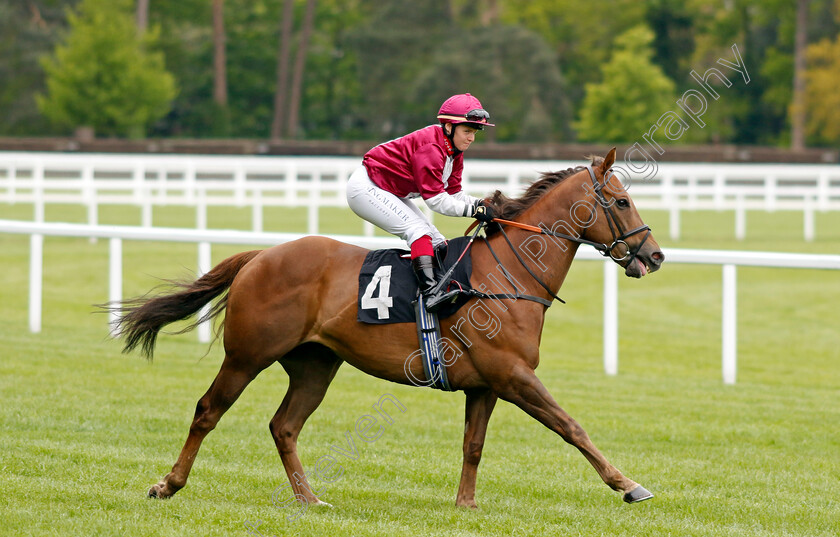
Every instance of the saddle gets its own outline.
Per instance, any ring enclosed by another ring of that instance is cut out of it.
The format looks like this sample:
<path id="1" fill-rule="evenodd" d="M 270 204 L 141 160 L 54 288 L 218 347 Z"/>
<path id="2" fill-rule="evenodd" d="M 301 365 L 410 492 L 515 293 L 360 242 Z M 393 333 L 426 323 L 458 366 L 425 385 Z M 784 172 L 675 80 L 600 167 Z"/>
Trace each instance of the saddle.
<path id="1" fill-rule="evenodd" d="M 382 324 L 408 322 L 416 322 L 419 347 L 426 381 L 419 384 L 447 391 L 451 391 L 440 352 L 441 337 L 439 319 L 453 315 L 472 295 L 472 289 L 469 283 L 472 267 L 469 252 L 463 252 L 468 247 L 469 237 L 460 237 L 449 241 L 445 255 L 438 257 L 438 263 L 442 274 L 449 274 L 443 288 L 452 299 L 442 303 L 435 313 L 426 309 L 423 296 L 418 292 L 418 286 L 410 260 L 410 252 L 397 249 L 374 250 L 368 253 L 359 274 L 358 311 L 357 320 L 370 324 Z"/>
<path id="2" fill-rule="evenodd" d="M 414 304 L 418 296 L 418 285 L 412 269 L 408 251 L 397 249 L 370 250 L 364 261 L 359 276 L 357 320 L 369 324 L 383 324 L 415 322 L 416 317 Z M 452 315 L 471 298 L 472 289 L 469 282 L 472 270 L 471 258 L 469 251 L 460 260 L 445 285 L 444 290 L 455 292 L 454 300 L 441 305 L 437 312 L 437 318 L 446 318 Z M 469 237 L 458 237 L 448 242 L 445 255 L 438 260 L 442 274 L 448 272 L 464 251 L 469 241 Z"/>

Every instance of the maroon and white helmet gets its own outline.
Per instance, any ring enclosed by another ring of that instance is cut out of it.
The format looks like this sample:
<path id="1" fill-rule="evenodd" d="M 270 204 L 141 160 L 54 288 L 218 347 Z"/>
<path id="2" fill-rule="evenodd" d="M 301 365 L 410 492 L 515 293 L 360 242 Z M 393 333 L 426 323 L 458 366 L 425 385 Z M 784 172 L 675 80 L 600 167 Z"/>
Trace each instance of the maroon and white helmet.
<path id="1" fill-rule="evenodd" d="M 442 105 L 437 116 L 441 124 L 450 123 L 454 125 L 465 123 L 477 129 L 482 130 L 484 126 L 496 126 L 488 122 L 490 116 L 488 112 L 484 110 L 479 100 L 475 97 L 468 93 L 454 95 L 446 100 Z"/>

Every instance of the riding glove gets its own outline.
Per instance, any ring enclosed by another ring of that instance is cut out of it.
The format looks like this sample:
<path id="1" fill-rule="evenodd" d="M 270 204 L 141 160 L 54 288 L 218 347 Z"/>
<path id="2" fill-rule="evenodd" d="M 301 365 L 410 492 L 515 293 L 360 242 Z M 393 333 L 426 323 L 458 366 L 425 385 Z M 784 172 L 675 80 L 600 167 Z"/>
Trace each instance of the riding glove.
<path id="1" fill-rule="evenodd" d="M 478 200 L 475 205 L 472 217 L 480 221 L 489 223 L 493 221 L 496 216 L 495 212 L 491 205 L 485 205 L 483 200 Z"/>

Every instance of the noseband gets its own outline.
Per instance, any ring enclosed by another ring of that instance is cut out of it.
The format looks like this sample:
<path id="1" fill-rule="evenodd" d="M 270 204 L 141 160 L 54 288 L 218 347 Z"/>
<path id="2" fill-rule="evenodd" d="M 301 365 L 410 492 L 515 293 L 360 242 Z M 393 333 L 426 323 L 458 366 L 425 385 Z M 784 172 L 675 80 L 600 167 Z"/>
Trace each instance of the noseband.
<path id="1" fill-rule="evenodd" d="M 608 256 L 617 263 L 635 258 L 651 234 L 650 227 L 646 224 L 625 232 L 622 227 L 612 208 L 612 204 L 608 202 L 602 191 L 604 187 L 614 175 L 610 169 L 604 174 L 604 184 L 599 183 L 591 165 L 585 166 L 589 173 L 598 204 L 602 207 L 613 238 L 611 245 L 601 244 L 595 247 L 604 257 Z M 645 231 L 647 232 L 636 248 L 631 250 L 626 241 L 629 237 Z M 619 246 L 625 253 L 619 258 L 614 252 Z"/>

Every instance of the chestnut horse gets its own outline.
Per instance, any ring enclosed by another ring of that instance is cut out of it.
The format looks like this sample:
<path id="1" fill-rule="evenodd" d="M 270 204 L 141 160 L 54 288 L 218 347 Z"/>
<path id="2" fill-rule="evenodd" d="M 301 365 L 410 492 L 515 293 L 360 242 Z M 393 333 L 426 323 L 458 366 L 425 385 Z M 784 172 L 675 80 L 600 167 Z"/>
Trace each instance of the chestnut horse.
<path id="1" fill-rule="evenodd" d="M 290 376 L 287 392 L 269 427 L 296 498 L 309 504 L 323 504 L 299 479 L 305 474 L 297 453 L 297 438 L 306 420 L 319 406 L 341 363 L 346 362 L 370 375 L 401 384 L 412 384 L 408 376 L 424 379 L 421 360 L 405 360 L 419 349 L 416 327 L 411 323 L 372 325 L 357 322 L 357 276 L 368 250 L 322 237 L 311 236 L 260 251 L 245 252 L 230 257 L 194 282 L 178 284 L 172 294 L 129 300 L 114 306 L 121 314 L 117 327 L 126 340 L 124 353 L 139 345 L 150 359 L 159 329 L 172 322 L 186 318 L 217 297 L 223 295 L 206 318 L 225 312 L 223 335 L 225 358 L 209 390 L 199 399 L 187 440 L 170 473 L 148 491 L 149 497 L 168 498 L 184 487 L 202 441 L 246 387 L 263 370 L 278 361 Z M 508 232 L 491 231 L 486 239 L 473 242 L 471 286 L 476 289 L 491 289 L 508 297 L 495 302 L 500 328 L 493 336 L 466 322 L 456 327 L 458 337 L 447 338 L 458 358 L 448 362 L 447 375 L 452 388 L 466 393 L 466 424 L 463 445 L 463 466 L 455 505 L 475 508 L 476 475 L 489 419 L 498 398 L 514 404 L 580 450 L 608 486 L 622 493 L 624 501 L 636 503 L 653 495 L 609 463 L 579 424 L 558 405 L 535 374 L 546 308 L 564 281 L 580 242 L 594 245 L 624 268 L 626 275 L 637 278 L 658 269 L 665 258 L 612 169 L 615 148 L 604 159 L 593 157 L 591 165 L 545 175 L 530 186 L 521 198 L 511 199 L 496 191 L 492 201 L 500 216 L 521 226 L 504 225 Z M 454 315 L 441 321 L 442 334 L 452 333 Z M 515 287 L 517 299 L 497 285 L 505 279 Z"/>

